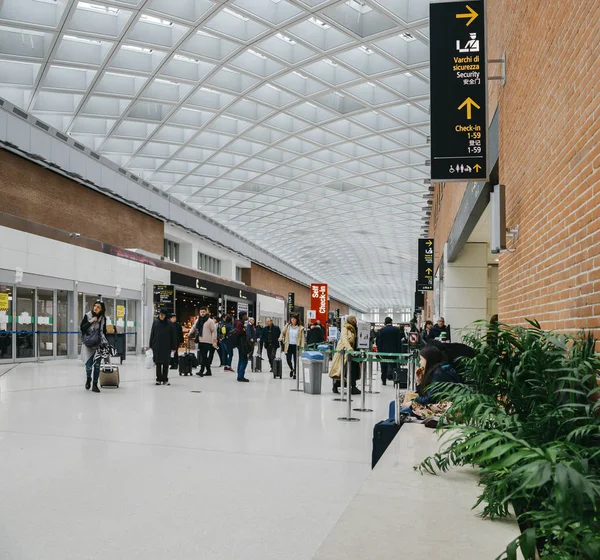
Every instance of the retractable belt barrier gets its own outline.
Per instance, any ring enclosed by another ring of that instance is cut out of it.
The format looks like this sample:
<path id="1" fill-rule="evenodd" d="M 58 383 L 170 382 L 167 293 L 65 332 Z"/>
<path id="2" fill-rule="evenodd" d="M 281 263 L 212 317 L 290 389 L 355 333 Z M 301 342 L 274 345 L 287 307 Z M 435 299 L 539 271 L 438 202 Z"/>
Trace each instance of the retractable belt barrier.
<path id="1" fill-rule="evenodd" d="M 25 330 L 21 331 L 8 331 L 0 330 L 0 336 L 10 334 L 24 335 L 31 334 L 54 334 L 79 335 L 82 333 L 79 331 L 38 331 L 40 330 L 33 331 L 29 331 Z M 136 335 L 138 332 L 120 332 L 116 335 Z M 116 333 L 108 333 L 109 337 L 110 336 Z"/>

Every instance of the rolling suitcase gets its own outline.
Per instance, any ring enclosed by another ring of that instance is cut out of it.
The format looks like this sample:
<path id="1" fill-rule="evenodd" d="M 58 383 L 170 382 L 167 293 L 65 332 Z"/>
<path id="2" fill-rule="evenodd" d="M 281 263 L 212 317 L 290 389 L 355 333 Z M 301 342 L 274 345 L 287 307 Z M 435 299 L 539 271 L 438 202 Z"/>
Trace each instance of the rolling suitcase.
<path id="1" fill-rule="evenodd" d="M 193 364 L 194 360 L 194 355 L 190 353 L 185 353 L 179 357 L 179 361 L 178 365 L 179 369 L 179 376 L 185 376 L 192 375 Z"/>
<path id="2" fill-rule="evenodd" d="M 276 358 L 273 362 L 273 375 L 274 379 L 278 379 L 276 378 L 282 379 L 282 362 L 281 358 Z"/>
<path id="3" fill-rule="evenodd" d="M 390 406 L 390 416 L 393 411 L 394 417 L 377 423 L 374 427 L 372 447 L 372 468 L 374 468 L 385 452 L 405 421 L 405 415 L 400 414 L 401 404 L 404 394 L 400 389 L 396 384 L 396 392 L 395 399 Z M 394 409 L 392 412 L 392 405 Z"/>
<path id="4" fill-rule="evenodd" d="M 257 355 L 253 355 L 252 358 L 252 368 L 251 368 L 253 372 L 262 372 L 262 360 L 261 356 Z"/>
<path id="5" fill-rule="evenodd" d="M 120 383 L 120 378 L 119 367 L 108 362 L 100 365 L 100 369 L 99 382 L 100 387 L 114 387 L 118 388 Z"/>

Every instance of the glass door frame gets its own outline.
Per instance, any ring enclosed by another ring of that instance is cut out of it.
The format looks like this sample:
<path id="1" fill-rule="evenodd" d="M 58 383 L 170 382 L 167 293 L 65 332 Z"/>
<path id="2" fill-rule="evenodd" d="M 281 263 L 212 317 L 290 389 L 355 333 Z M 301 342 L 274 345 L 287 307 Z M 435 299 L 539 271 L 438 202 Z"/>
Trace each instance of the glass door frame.
<path id="1" fill-rule="evenodd" d="M 14 361 L 20 363 L 30 363 L 40 361 L 38 343 L 39 345 L 39 336 L 37 330 L 37 287 L 19 284 L 14 285 L 13 298 L 13 333 L 14 331 L 13 337 L 14 352 L 13 350 Z M 32 310 L 33 308 L 34 330 L 34 338 L 33 340 L 34 356 L 29 358 L 19 358 L 17 355 L 17 345 L 18 341 L 16 332 L 19 330 L 17 321 L 18 313 L 17 314 L 18 299 L 17 294 L 19 289 L 31 290 L 34 292 Z"/>
<path id="2" fill-rule="evenodd" d="M 6 364 L 15 363 L 16 357 L 16 335 L 14 334 L 15 330 L 16 316 L 15 312 L 16 310 L 16 290 L 14 284 L 5 284 L 5 286 L 10 287 L 12 291 L 12 296 L 11 319 L 11 323 L 7 323 L 7 331 L 12 333 L 9 335 L 11 338 L 11 356 L 7 358 L 0 358 L 0 364 Z"/>

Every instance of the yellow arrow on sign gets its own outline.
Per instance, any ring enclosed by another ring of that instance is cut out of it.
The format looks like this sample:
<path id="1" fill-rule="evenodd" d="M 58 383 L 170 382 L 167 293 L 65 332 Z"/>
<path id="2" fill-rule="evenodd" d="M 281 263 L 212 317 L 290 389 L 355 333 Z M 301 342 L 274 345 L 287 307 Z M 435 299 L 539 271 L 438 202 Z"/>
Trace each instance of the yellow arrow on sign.
<path id="1" fill-rule="evenodd" d="M 457 14 L 456 17 L 458 19 L 469 19 L 469 21 L 465 24 L 468 26 L 475 21 L 479 14 L 468 5 L 466 5 L 466 8 L 470 13 L 461 14 Z"/>
<path id="2" fill-rule="evenodd" d="M 479 172 L 480 171 L 482 167 L 478 164 L 474 165 L 474 168 L 476 172 Z"/>
<path id="3" fill-rule="evenodd" d="M 432 270 L 431 268 L 428 268 L 424 271 L 427 272 L 429 274 L 431 274 Z"/>
<path id="4" fill-rule="evenodd" d="M 472 115 L 472 107 L 475 107 L 476 109 L 480 109 L 480 106 L 473 100 L 469 97 L 458 107 L 458 111 L 466 107 L 467 109 L 467 119 L 471 121 Z"/>
<path id="5" fill-rule="evenodd" d="M 430 240 L 426 242 L 426 245 L 430 246 L 434 243 Z"/>

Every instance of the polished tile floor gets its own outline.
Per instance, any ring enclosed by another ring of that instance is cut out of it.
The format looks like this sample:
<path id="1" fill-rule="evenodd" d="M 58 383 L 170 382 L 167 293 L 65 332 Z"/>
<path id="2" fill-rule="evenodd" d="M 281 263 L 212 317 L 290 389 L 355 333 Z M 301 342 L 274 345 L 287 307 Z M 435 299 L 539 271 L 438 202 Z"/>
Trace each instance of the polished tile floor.
<path id="1" fill-rule="evenodd" d="M 153 371 L 144 369 L 140 358 L 128 358 L 121 368 L 122 386 L 118 389 L 105 388 L 100 395 L 84 391 L 83 365 L 75 360 L 0 366 L 0 559 L 5 560 L 174 560 L 185 559 L 278 560 L 311 559 L 370 472 L 372 424 L 386 416 L 393 389 L 385 386 L 379 395 L 367 395 L 367 404 L 376 412 L 356 413 L 363 421 L 345 424 L 336 420 L 345 414 L 344 404 L 333 402 L 329 381 L 325 378 L 322 396 L 291 392 L 295 380 L 274 380 L 268 372 L 247 374 L 252 383 L 236 383 L 235 374 L 216 369 L 212 378 L 171 376 L 171 387 L 154 386 Z"/>

